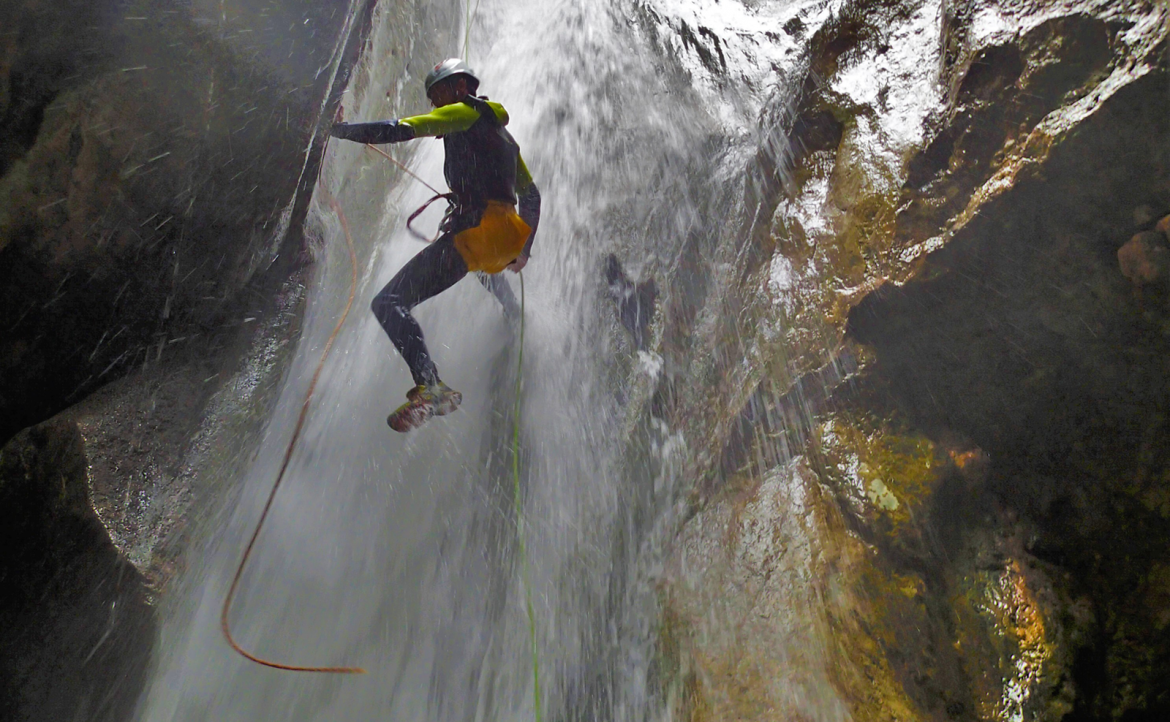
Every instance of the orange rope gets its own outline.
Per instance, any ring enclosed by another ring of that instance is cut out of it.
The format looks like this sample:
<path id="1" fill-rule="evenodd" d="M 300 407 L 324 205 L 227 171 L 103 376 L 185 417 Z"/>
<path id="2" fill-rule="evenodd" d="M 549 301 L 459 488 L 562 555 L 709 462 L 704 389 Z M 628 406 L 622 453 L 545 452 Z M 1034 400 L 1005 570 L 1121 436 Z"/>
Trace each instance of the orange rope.
<path id="1" fill-rule="evenodd" d="M 375 151 L 380 154 L 385 158 L 395 164 L 405 172 L 417 180 L 437 195 L 443 195 L 442 192 L 436 189 L 408 168 L 407 166 L 395 159 L 384 151 L 371 144 L 367 143 L 366 147 Z"/>
<path id="2" fill-rule="evenodd" d="M 228 643 L 237 653 L 254 662 L 271 668 L 289 671 L 355 674 L 365 674 L 365 669 L 357 667 L 312 667 L 278 663 L 261 658 L 243 649 L 232 636 L 229 623 L 229 610 L 246 564 L 254 547 L 288 467 L 307 415 L 315 388 L 333 344 L 352 307 L 356 292 L 357 278 L 357 265 L 353 242 L 344 213 L 339 203 L 328 191 L 318 177 L 319 186 L 339 219 L 344 233 L 351 262 L 351 283 L 348 300 L 345 309 L 329 337 L 308 389 L 291 439 L 287 447 L 278 475 L 237 569 L 221 610 L 221 628 Z"/>
<path id="3" fill-rule="evenodd" d="M 221 628 L 227 642 L 237 653 L 251 661 L 264 666 L 285 671 L 354 674 L 364 674 L 367 670 L 357 667 L 313 667 L 278 663 L 260 657 L 245 650 L 234 638 L 230 630 L 229 611 L 243 573 L 285 475 L 308 413 L 315 387 L 334 342 L 352 307 L 356 292 L 357 278 L 357 265 L 353 242 L 345 214 L 339 203 L 325 187 L 318 177 L 318 184 L 341 223 L 351 261 L 351 284 L 346 307 L 328 339 L 305 396 L 300 413 L 277 476 L 256 526 L 247 545 L 223 604 L 221 612 Z M 442 194 L 406 166 L 375 146 L 366 143 L 367 148 L 374 150 L 438 195 Z"/>

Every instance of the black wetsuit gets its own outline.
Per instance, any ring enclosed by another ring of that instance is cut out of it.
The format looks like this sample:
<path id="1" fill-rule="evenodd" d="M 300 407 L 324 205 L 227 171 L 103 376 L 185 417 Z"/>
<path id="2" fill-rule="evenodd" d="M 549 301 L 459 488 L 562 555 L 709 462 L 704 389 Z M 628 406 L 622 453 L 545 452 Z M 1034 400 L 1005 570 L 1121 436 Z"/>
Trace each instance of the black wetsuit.
<path id="1" fill-rule="evenodd" d="M 398 142 L 421 136 L 441 136 L 444 141 L 446 157 L 444 167 L 445 178 L 455 197 L 440 226 L 441 236 L 409 260 L 373 300 L 372 311 L 408 365 L 416 384 L 429 386 L 439 383 L 438 371 L 427 350 L 422 330 L 410 312 L 416 305 L 450 288 L 468 273 L 468 264 L 455 245 L 455 235 L 478 226 L 488 201 L 516 204 L 519 195 L 518 214 L 532 230 L 521 253 L 529 255 L 539 220 L 541 196 L 519 154 L 518 146 L 504 127 L 508 117 L 501 105 L 470 96 L 463 102 L 437 109 L 431 114 L 382 123 L 338 124 L 331 133 L 336 137 L 367 143 Z M 508 317 L 517 317 L 520 309 L 507 283 L 497 275 L 478 273 L 479 280 L 498 298 Z"/>

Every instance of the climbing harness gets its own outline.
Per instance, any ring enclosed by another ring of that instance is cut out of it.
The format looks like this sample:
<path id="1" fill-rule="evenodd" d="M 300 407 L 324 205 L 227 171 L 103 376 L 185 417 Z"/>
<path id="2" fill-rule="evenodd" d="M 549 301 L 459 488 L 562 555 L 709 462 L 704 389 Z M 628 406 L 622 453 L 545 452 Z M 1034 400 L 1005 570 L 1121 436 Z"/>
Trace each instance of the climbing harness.
<path id="1" fill-rule="evenodd" d="M 442 232 L 440 228 L 434 237 L 429 237 L 420 232 L 413 227 L 413 221 L 420 215 L 434 202 L 443 198 L 450 204 L 456 201 L 455 193 L 443 193 L 432 186 L 412 171 L 404 164 L 400 162 L 381 149 L 368 143 L 364 146 L 378 153 L 397 166 L 406 173 L 416 179 L 435 194 L 426 201 L 409 216 L 406 223 L 407 229 L 418 239 L 428 243 L 433 243 L 438 239 Z"/>
<path id="2" fill-rule="evenodd" d="M 412 222 L 430 206 L 434 201 L 442 199 L 447 200 L 449 205 L 455 203 L 457 197 L 452 193 L 438 193 L 426 201 L 409 216 L 406 223 L 407 228 L 415 237 L 428 243 L 433 243 L 442 235 L 442 225 L 437 229 L 434 237 L 429 238 L 417 230 L 412 226 Z"/>

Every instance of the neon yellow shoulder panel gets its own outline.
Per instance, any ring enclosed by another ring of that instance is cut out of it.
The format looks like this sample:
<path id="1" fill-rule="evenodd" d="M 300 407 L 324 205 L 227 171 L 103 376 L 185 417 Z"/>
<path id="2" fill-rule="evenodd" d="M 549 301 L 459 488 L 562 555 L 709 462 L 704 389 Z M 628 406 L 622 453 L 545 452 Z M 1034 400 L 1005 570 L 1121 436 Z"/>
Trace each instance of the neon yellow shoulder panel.
<path id="1" fill-rule="evenodd" d="M 466 131 L 478 120 L 479 114 L 475 109 L 461 102 L 434 109 L 431 113 L 403 118 L 399 122 L 410 126 L 414 129 L 416 137 L 431 137 Z M 488 100 L 488 105 L 492 108 L 502 125 L 506 125 L 509 120 L 508 113 L 500 103 Z"/>
<path id="2" fill-rule="evenodd" d="M 523 195 L 527 188 L 533 184 L 533 179 L 530 172 L 525 163 L 522 156 L 518 156 L 517 163 L 517 168 L 515 186 L 515 190 L 519 195 Z"/>

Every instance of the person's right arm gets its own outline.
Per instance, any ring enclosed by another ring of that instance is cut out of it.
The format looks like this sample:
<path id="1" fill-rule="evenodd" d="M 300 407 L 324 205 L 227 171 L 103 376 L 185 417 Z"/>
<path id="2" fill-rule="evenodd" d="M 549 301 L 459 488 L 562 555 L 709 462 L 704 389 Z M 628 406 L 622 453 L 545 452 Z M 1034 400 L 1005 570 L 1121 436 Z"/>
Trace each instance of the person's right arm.
<path id="1" fill-rule="evenodd" d="M 335 123 L 330 132 L 331 137 L 362 143 L 379 144 L 400 142 L 412 139 L 416 136 L 413 127 L 396 120 L 362 123 Z"/>
<path id="2" fill-rule="evenodd" d="M 435 109 L 430 113 L 394 120 L 365 123 L 336 123 L 330 131 L 332 137 L 364 143 L 379 144 L 401 142 L 419 137 L 435 137 L 468 130 L 479 118 L 479 112 L 465 103 L 457 103 Z M 507 124 L 508 116 L 502 106 L 495 104 L 496 114 L 502 124 Z"/>

